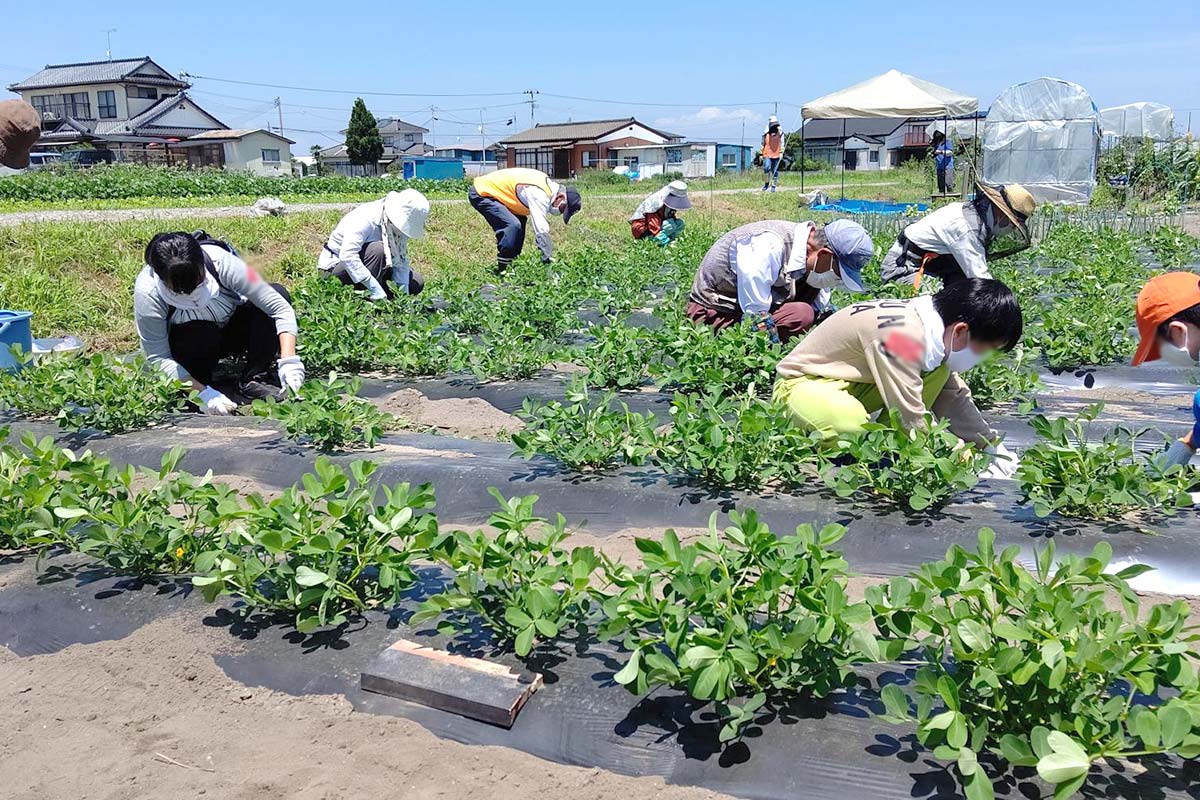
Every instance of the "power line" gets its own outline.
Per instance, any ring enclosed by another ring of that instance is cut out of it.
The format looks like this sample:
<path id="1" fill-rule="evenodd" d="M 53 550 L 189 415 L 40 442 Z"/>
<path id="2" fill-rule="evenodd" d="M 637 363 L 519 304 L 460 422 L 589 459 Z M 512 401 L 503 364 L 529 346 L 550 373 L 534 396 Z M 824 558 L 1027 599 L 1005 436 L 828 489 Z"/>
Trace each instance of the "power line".
<path id="1" fill-rule="evenodd" d="M 703 103 L 665 103 L 632 101 L 594 98 L 541 92 L 540 96 L 579 101 L 634 106 L 655 107 L 693 108 L 707 106 L 767 105 L 772 105 L 777 101 L 748 101 L 728 103 L 707 102 Z"/>
<path id="2" fill-rule="evenodd" d="M 525 94 L 521 92 L 502 92 L 488 93 L 484 92 L 464 93 L 412 93 L 348 90 L 288 85 L 220 78 L 181 72 L 180 76 L 187 79 L 209 80 L 218 82 L 267 88 L 321 93 L 355 95 L 432 98 L 447 97 L 463 98 L 476 97 L 507 97 Z"/>

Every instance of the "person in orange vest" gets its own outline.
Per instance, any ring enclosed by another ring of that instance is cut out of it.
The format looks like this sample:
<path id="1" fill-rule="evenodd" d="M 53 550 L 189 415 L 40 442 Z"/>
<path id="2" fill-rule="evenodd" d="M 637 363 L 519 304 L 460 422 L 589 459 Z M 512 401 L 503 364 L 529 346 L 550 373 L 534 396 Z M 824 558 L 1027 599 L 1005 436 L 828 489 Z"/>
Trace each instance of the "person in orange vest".
<path id="1" fill-rule="evenodd" d="M 775 192 L 778 182 L 778 174 L 782 159 L 784 144 L 784 135 L 777 117 L 773 115 L 769 117 L 767 128 L 763 135 L 762 142 L 762 159 L 764 172 L 767 177 L 761 190 Z"/>
<path id="2" fill-rule="evenodd" d="M 476 177 L 468 194 L 469 203 L 484 217 L 495 233 L 497 244 L 497 270 L 501 275 L 521 253 L 524 245 L 527 224 L 532 221 L 536 243 L 541 253 L 543 263 L 550 263 L 554 257 L 548 217 L 561 214 L 566 225 L 572 216 L 581 210 L 581 197 L 575 189 L 557 184 L 544 172 L 527 168 L 509 168 Z"/>

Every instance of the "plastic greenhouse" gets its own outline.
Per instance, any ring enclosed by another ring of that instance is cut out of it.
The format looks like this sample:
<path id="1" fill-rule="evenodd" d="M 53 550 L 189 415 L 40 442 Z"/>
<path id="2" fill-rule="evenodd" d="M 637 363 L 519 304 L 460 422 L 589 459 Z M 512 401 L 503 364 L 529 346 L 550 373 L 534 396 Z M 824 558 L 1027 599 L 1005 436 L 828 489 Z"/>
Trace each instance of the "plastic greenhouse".
<path id="1" fill-rule="evenodd" d="M 1100 134 L 1100 115 L 1090 95 L 1080 85 L 1054 78 L 1041 78 L 1010 87 L 997 98 L 986 117 L 983 135 L 983 181 L 993 184 L 1019 183 L 1024 185 L 1039 202 L 1087 203 L 1095 186 L 1096 166 Z"/>
<path id="2" fill-rule="evenodd" d="M 1104 109 L 1100 112 L 1103 136 L 1121 138 L 1148 138 L 1154 141 L 1169 141 L 1174 138 L 1174 116 L 1171 108 L 1163 104 L 1148 102 L 1138 102 Z"/>

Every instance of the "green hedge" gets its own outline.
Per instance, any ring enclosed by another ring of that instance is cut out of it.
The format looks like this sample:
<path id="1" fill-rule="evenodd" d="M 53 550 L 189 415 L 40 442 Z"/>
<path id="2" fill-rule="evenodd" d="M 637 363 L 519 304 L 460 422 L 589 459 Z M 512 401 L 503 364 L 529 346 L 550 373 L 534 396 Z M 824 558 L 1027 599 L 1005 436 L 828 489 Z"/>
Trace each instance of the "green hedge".
<path id="1" fill-rule="evenodd" d="M 215 170 L 191 170 L 131 165 L 104 165 L 86 169 L 65 167 L 28 172 L 0 179 L 0 200 L 25 201 L 49 201 L 159 197 L 258 196 L 309 196 L 335 194 L 379 193 L 411 187 L 429 194 L 457 194 L 466 192 L 469 184 L 466 179 L 433 180 L 421 179 L 405 181 L 392 176 L 368 177 L 325 176 L 315 177 L 263 177 L 250 174 Z"/>

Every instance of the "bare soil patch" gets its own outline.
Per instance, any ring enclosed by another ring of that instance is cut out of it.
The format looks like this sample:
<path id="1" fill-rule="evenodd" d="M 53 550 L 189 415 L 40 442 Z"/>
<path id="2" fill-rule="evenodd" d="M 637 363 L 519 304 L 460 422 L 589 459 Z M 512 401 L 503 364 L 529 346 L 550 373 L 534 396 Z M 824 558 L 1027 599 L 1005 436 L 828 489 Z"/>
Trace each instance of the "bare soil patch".
<path id="1" fill-rule="evenodd" d="M 380 410 L 400 417 L 418 427 L 427 427 L 462 438 L 492 441 L 507 440 L 512 432 L 523 429 L 523 423 L 515 417 L 478 398 L 454 398 L 433 400 L 414 389 L 403 389 L 383 397 L 370 399 Z"/>

